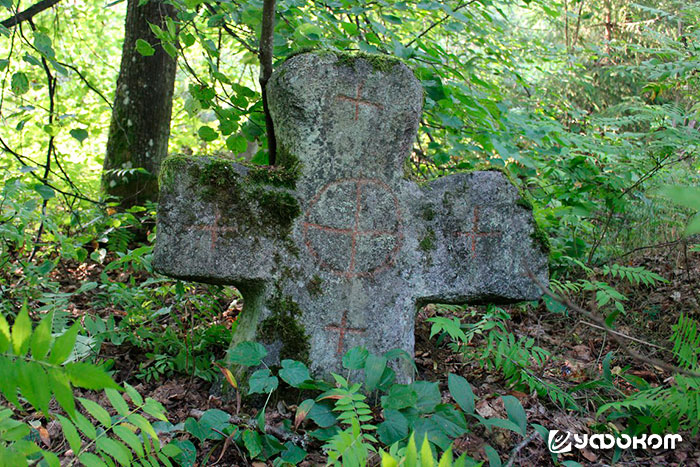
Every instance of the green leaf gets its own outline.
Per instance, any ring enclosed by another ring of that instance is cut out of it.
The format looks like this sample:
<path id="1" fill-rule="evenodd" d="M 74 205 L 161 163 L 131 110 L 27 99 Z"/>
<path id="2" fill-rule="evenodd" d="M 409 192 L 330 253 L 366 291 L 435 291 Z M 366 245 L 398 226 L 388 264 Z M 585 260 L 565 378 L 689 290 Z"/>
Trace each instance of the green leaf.
<path id="1" fill-rule="evenodd" d="M 520 433 L 524 436 L 527 429 L 527 415 L 525 414 L 525 410 L 520 402 L 516 397 L 510 396 L 503 396 L 503 405 L 505 405 L 508 418 L 514 423 L 520 427 Z"/>
<path id="2" fill-rule="evenodd" d="M 408 422 L 405 416 L 397 410 L 387 409 L 384 412 L 384 421 L 377 426 L 377 433 L 380 439 L 385 445 L 389 446 L 408 437 Z"/>
<path id="3" fill-rule="evenodd" d="M 57 338 L 55 340 L 48 363 L 55 364 L 61 364 L 65 362 L 71 354 L 75 345 L 78 333 L 80 329 L 80 323 L 76 322 L 63 334 Z"/>
<path id="4" fill-rule="evenodd" d="M 467 424 L 463 413 L 451 405 L 445 404 L 439 404 L 436 408 L 435 414 L 430 419 L 441 429 L 444 434 L 453 439 L 461 436 L 467 432 Z"/>
<path id="5" fill-rule="evenodd" d="M 105 409 L 95 402 L 91 400 L 83 398 L 77 398 L 90 415 L 94 418 L 105 427 L 111 426 L 111 418 L 109 414 Z"/>
<path id="6" fill-rule="evenodd" d="M 156 449 L 160 449 L 160 443 L 157 434 L 148 420 L 141 415 L 136 413 L 131 413 L 127 418 L 128 422 L 140 428 L 142 436 L 145 440 L 145 435 L 148 435 L 151 439 L 151 441 Z"/>
<path id="7" fill-rule="evenodd" d="M 307 455 L 307 452 L 301 448 L 296 446 L 291 441 L 287 441 L 284 445 L 286 449 L 280 454 L 281 459 L 285 462 L 294 465 L 296 465 L 303 461 Z"/>
<path id="8" fill-rule="evenodd" d="M 26 75 L 22 72 L 17 72 L 12 75 L 11 82 L 11 88 L 14 94 L 19 95 L 26 93 L 29 89 L 29 81 Z"/>
<path id="9" fill-rule="evenodd" d="M 11 341 L 11 333 L 9 325 L 4 316 L 0 313 L 0 353 L 5 353 L 9 347 L 10 349 Z"/>
<path id="10" fill-rule="evenodd" d="M 498 453 L 494 448 L 487 444 L 483 448 L 486 454 L 489 461 L 489 467 L 502 467 L 502 462 Z"/>
<path id="11" fill-rule="evenodd" d="M 51 398 L 51 394 L 48 377 L 43 367 L 37 363 L 33 362 L 25 362 L 19 366 L 18 379 L 18 385 L 21 393 L 26 400 L 35 408 L 47 415 L 49 410 L 49 405 Z"/>
<path id="12" fill-rule="evenodd" d="M 308 368 L 302 363 L 294 360 L 286 359 L 281 361 L 282 368 L 279 372 L 280 378 L 293 387 L 297 388 L 304 382 L 311 379 L 311 377 Z"/>
<path id="13" fill-rule="evenodd" d="M 205 432 L 207 439 L 223 439 L 222 435 L 214 431 L 214 429 L 223 432 L 230 424 L 230 415 L 222 410 L 216 409 L 210 409 L 203 414 L 199 421 L 200 428 Z"/>
<path id="14" fill-rule="evenodd" d="M 26 302 L 22 307 L 22 308 L 19 314 L 18 314 L 12 327 L 11 337 L 14 354 L 18 356 L 22 356 L 26 355 L 29 349 L 30 339 L 32 332 L 32 327 L 31 320 L 29 317 Z"/>
<path id="15" fill-rule="evenodd" d="M 143 399 L 137 390 L 127 383 L 124 383 L 125 390 L 127 394 L 130 398 L 134 404 L 139 406 L 143 404 L 144 403 Z"/>
<path id="16" fill-rule="evenodd" d="M 97 435 L 97 431 L 90 421 L 81 413 L 76 411 L 75 415 L 73 418 L 73 420 L 78 429 L 83 432 L 85 436 L 92 440 L 96 439 Z"/>
<path id="17" fill-rule="evenodd" d="M 55 368 L 51 368 L 48 372 L 49 382 L 50 388 L 53 393 L 56 400 L 61 407 L 65 410 L 68 415 L 72 417 L 75 412 L 75 403 L 72 390 L 68 376 L 65 372 Z"/>
<path id="18" fill-rule="evenodd" d="M 218 132 L 210 127 L 205 125 L 200 127 L 198 131 L 199 137 L 203 140 L 209 142 L 216 140 L 219 136 Z"/>
<path id="19" fill-rule="evenodd" d="M 100 390 L 110 388 L 120 389 L 118 385 L 104 369 L 93 364 L 84 362 L 68 363 L 65 368 L 69 376 L 71 383 L 75 386 L 87 389 Z"/>
<path id="20" fill-rule="evenodd" d="M 155 418 L 162 421 L 167 422 L 166 411 L 165 407 L 159 402 L 151 398 L 147 398 L 145 403 L 143 406 L 143 411 Z"/>
<path id="21" fill-rule="evenodd" d="M 436 406 L 441 402 L 441 395 L 437 382 L 417 381 L 411 384 L 418 397 L 418 401 L 415 407 L 420 413 L 430 413 L 434 411 Z"/>
<path id="22" fill-rule="evenodd" d="M 308 418 L 315 422 L 319 427 L 324 428 L 330 427 L 336 424 L 337 419 L 335 415 L 332 410 L 333 409 L 333 405 L 326 402 L 317 402 L 311 409 L 308 414 Z"/>
<path id="23" fill-rule="evenodd" d="M 77 430 L 73 424 L 70 420 L 64 417 L 59 414 L 55 414 L 62 428 L 63 433 L 65 437 L 68 442 L 71 449 L 75 453 L 79 453 L 82 443 L 80 436 Z"/>
<path id="24" fill-rule="evenodd" d="M 130 411 L 128 405 L 121 395 L 118 391 L 112 388 L 105 389 L 105 393 L 110 402 L 119 415 L 126 416 Z"/>
<path id="25" fill-rule="evenodd" d="M 359 370 L 364 368 L 367 357 L 370 354 L 366 348 L 357 346 L 351 349 L 346 352 L 342 359 L 342 364 L 344 368 L 351 370 Z"/>
<path id="26" fill-rule="evenodd" d="M 415 390 L 410 385 L 394 384 L 390 388 L 386 396 L 383 396 L 381 400 L 382 407 L 386 409 L 392 409 L 399 410 L 404 408 L 413 407 L 418 403 L 418 396 Z"/>
<path id="27" fill-rule="evenodd" d="M 53 313 L 50 313 L 44 317 L 34 331 L 31 338 L 31 345 L 30 345 L 32 357 L 36 360 L 42 361 L 46 356 L 50 347 L 52 338 L 51 334 L 51 330 L 53 319 Z"/>
<path id="28" fill-rule="evenodd" d="M 278 381 L 277 377 L 271 375 L 270 370 L 266 368 L 255 371 L 250 377 L 248 382 L 249 386 L 248 394 L 261 393 L 269 393 L 275 390 L 278 386 Z"/>
<path id="29" fill-rule="evenodd" d="M 467 380 L 461 376 L 450 373 L 448 376 L 448 387 L 451 395 L 464 412 L 470 414 L 474 413 L 475 407 L 474 395 L 471 387 Z"/>
<path id="30" fill-rule="evenodd" d="M 262 443 L 260 437 L 257 433 L 250 430 L 245 430 L 242 435 L 242 438 L 245 446 L 250 454 L 250 457 L 254 459 L 262 452 Z"/>
<path id="31" fill-rule="evenodd" d="M 386 368 L 387 360 L 385 357 L 372 354 L 368 354 L 364 367 L 365 371 L 365 386 L 368 391 L 372 391 L 377 388 L 377 387 L 380 382 Z"/>
<path id="32" fill-rule="evenodd" d="M 94 454 L 87 452 L 83 452 L 78 458 L 81 463 L 86 467 L 107 467 L 107 464 Z"/>
<path id="33" fill-rule="evenodd" d="M 87 130 L 79 128 L 75 128 L 70 130 L 69 133 L 72 137 L 82 144 L 84 140 L 88 138 L 89 135 Z"/>
<path id="34" fill-rule="evenodd" d="M 243 365 L 248 367 L 260 365 L 263 359 L 267 354 L 265 347 L 258 343 L 254 342 L 242 342 L 228 352 L 228 360 L 230 363 Z"/>
<path id="35" fill-rule="evenodd" d="M 128 445 L 131 450 L 136 453 L 138 457 L 143 457 L 145 453 L 141 442 L 137 435 L 132 431 L 124 425 L 117 425 L 112 428 L 112 431 Z"/>
<path id="36" fill-rule="evenodd" d="M 146 41 L 142 39 L 136 39 L 135 47 L 138 53 L 143 56 L 151 56 L 155 54 L 155 49 Z"/>
<path id="37" fill-rule="evenodd" d="M 107 437 L 99 437 L 96 443 L 97 448 L 105 454 L 111 456 L 120 464 L 124 466 L 131 465 L 131 461 L 133 457 L 130 450 L 122 443 Z"/>
<path id="38" fill-rule="evenodd" d="M 226 140 L 226 147 L 231 151 L 237 154 L 240 154 L 246 151 L 247 147 L 247 140 L 244 135 L 237 134 L 233 134 L 228 136 Z"/>

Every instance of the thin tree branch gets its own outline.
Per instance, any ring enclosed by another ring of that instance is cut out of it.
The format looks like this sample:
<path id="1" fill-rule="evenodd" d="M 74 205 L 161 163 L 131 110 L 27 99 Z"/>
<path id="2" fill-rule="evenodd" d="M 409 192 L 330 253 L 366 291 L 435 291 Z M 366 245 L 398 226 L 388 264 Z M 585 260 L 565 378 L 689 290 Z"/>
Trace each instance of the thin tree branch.
<path id="1" fill-rule="evenodd" d="M 586 310 L 571 301 L 568 297 L 555 294 L 530 271 L 528 271 L 528 276 L 543 292 L 543 293 L 559 303 L 564 305 L 571 310 L 576 312 L 586 317 L 590 320 L 594 322 L 610 335 L 611 338 L 618 344 L 622 351 L 635 360 L 645 364 L 649 364 L 670 372 L 681 374 L 695 378 L 700 378 L 700 373 L 670 364 L 659 359 L 643 355 L 628 347 L 624 339 L 629 336 L 619 334 L 608 326 L 603 317 L 594 312 Z"/>
<path id="2" fill-rule="evenodd" d="M 433 29 L 451 17 L 449 14 L 434 22 L 427 28 L 419 34 L 413 39 L 407 43 L 405 47 L 409 47 L 424 36 Z M 472 0 L 457 6 L 453 11 L 453 13 L 459 10 L 476 2 L 478 0 Z"/>
<path id="3" fill-rule="evenodd" d="M 272 62 L 274 38 L 275 0 L 264 0 L 262 16 L 262 24 L 260 42 L 260 70 L 259 81 L 261 88 L 263 107 L 265 118 L 268 146 L 268 161 L 269 165 L 275 165 L 276 161 L 276 142 L 273 122 L 270 113 L 266 86 L 273 72 Z"/>
<path id="4" fill-rule="evenodd" d="M 43 0 L 22 11 L 11 17 L 4 20 L 0 24 L 6 28 L 11 28 L 21 23 L 21 22 L 29 20 L 38 14 L 60 2 L 60 0 Z"/>

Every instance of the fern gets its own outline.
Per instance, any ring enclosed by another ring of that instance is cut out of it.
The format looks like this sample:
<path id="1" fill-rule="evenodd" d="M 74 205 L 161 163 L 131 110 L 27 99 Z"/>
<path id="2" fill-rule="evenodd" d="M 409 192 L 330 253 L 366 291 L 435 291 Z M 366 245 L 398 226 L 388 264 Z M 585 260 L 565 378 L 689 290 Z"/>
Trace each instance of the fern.
<path id="1" fill-rule="evenodd" d="M 653 286 L 660 282 L 668 283 L 666 279 L 659 275 L 642 267 L 637 267 L 625 266 L 617 264 L 614 264 L 610 266 L 604 266 L 602 270 L 603 274 L 608 275 L 614 278 L 620 277 L 619 278 L 627 280 L 634 285 L 638 285 L 641 283 L 645 285 Z"/>
<path id="2" fill-rule="evenodd" d="M 672 327 L 674 332 L 671 338 L 673 345 L 672 351 L 681 366 L 688 369 L 698 368 L 698 356 L 700 352 L 700 333 L 698 333 L 698 323 L 694 320 L 682 314 L 681 314 L 677 324 Z"/>
<path id="3" fill-rule="evenodd" d="M 535 346 L 532 338 L 521 340 L 508 331 L 506 323 L 512 318 L 505 310 L 491 306 L 484 315 L 475 323 L 461 323 L 458 318 L 433 317 L 427 320 L 433 323 L 431 330 L 431 337 L 437 334 L 446 334 L 453 340 L 449 345 L 453 351 L 458 351 L 480 362 L 480 366 L 500 371 L 509 383 L 515 386 L 524 385 L 541 396 L 547 395 L 552 401 L 565 407 L 579 409 L 571 395 L 554 384 L 546 382 L 531 370 L 532 366 L 543 368 L 550 357 L 549 352 L 539 346 Z M 476 335 L 485 335 L 485 342 L 480 353 L 469 346 Z M 476 311 L 472 311 L 470 315 L 475 316 Z"/>
<path id="4" fill-rule="evenodd" d="M 120 388 L 102 367 L 90 363 L 73 361 L 80 324 L 76 323 L 54 339 L 51 333 L 53 314 L 46 315 L 34 329 L 25 303 L 11 328 L 4 317 L 0 316 L 0 391 L 7 401 L 18 410 L 24 410 L 26 405 L 43 413 L 44 417 L 57 419 L 75 456 L 69 466 L 78 461 L 85 465 L 105 465 L 104 459 L 110 464 L 130 465 L 137 459 L 147 460 L 154 465 L 164 464 L 171 465 L 168 458 L 179 454 L 179 449 L 172 444 L 161 448 L 157 433 L 142 413 L 167 422 L 163 405 L 150 398 L 144 400 L 134 388 L 124 385 L 134 407 L 130 408 L 119 392 Z M 40 448 L 29 437 L 33 429 L 24 423 L 15 419 L 13 408 L 0 408 L 0 465 L 15 465 L 41 460 L 49 466 L 60 466 L 60 461 L 54 453 Z M 107 410 L 91 400 L 83 398 L 77 399 L 84 410 L 98 422 L 97 427 L 77 409 L 72 387 L 105 391 L 107 398 L 118 415 L 112 418 Z M 53 398 L 65 412 L 65 416 L 50 411 L 49 406 Z M 84 445 L 80 432 L 87 441 Z"/>
<path id="5" fill-rule="evenodd" d="M 700 418 L 700 378 L 686 376 L 676 374 L 668 387 L 648 388 L 633 394 L 621 401 L 617 401 L 603 405 L 598 410 L 599 415 L 609 410 L 620 412 L 635 418 L 643 424 L 652 426 L 653 431 L 660 432 L 668 428 L 673 430 L 684 429 L 690 429 L 695 435 L 700 429 L 698 422 Z M 680 366 L 695 371 L 699 371 L 698 356 L 700 352 L 700 335 L 698 335 L 698 322 L 682 314 L 674 327 L 671 339 L 673 346 L 673 352 Z M 650 424 L 649 419 L 654 420 Z"/>
<path id="6" fill-rule="evenodd" d="M 360 392 L 361 384 L 357 383 L 350 386 L 348 381 L 340 375 L 332 374 L 339 387 L 330 390 L 320 396 L 317 400 L 330 399 L 336 400 L 334 411 L 339 412 L 338 419 L 341 424 L 346 425 L 345 429 L 335 434 L 323 448 L 327 450 L 328 458 L 328 465 L 359 466 L 365 466 L 370 452 L 375 452 L 375 448 L 370 443 L 378 443 L 377 439 L 367 432 L 376 430 L 375 426 L 369 423 L 373 418 L 369 405 L 365 402 L 366 396 Z"/>

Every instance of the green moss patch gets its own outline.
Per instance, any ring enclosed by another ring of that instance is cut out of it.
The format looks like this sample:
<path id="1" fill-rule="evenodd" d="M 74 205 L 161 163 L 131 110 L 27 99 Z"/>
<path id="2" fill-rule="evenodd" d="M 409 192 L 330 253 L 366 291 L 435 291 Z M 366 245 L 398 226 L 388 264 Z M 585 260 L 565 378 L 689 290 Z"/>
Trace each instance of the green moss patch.
<path id="1" fill-rule="evenodd" d="M 187 174 L 188 183 L 192 184 L 193 196 L 198 196 L 206 202 L 216 204 L 221 214 L 221 222 L 226 225 L 236 225 L 240 227 L 240 231 L 233 233 L 225 233 L 222 235 L 240 235 L 243 231 L 258 236 L 283 238 L 289 235 L 293 222 L 302 212 L 297 199 L 285 189 L 264 187 L 250 179 L 250 173 L 244 178 L 241 170 L 236 168 L 234 161 L 226 158 L 187 156 L 173 156 L 164 161 L 161 173 L 161 189 L 165 191 L 170 190 L 180 174 Z M 258 180 L 264 180 L 266 185 L 276 186 L 292 183 L 292 176 L 288 172 L 282 180 L 275 178 L 280 183 L 269 183 L 271 178 L 258 175 Z M 282 166 L 279 173 L 288 169 Z"/>
<path id="2" fill-rule="evenodd" d="M 422 251 L 427 252 L 433 250 L 435 247 L 436 236 L 434 230 L 429 228 L 426 234 L 419 242 L 419 247 Z"/>
<path id="3" fill-rule="evenodd" d="M 260 324 L 259 334 L 263 343 L 270 344 L 277 342 L 281 342 L 282 346 L 280 352 L 280 360 L 287 359 L 292 359 L 308 363 L 310 347 L 309 338 L 304 329 L 301 325 L 298 320 L 301 315 L 301 310 L 296 302 L 289 297 L 275 297 L 266 304 L 271 311 L 273 313 Z"/>

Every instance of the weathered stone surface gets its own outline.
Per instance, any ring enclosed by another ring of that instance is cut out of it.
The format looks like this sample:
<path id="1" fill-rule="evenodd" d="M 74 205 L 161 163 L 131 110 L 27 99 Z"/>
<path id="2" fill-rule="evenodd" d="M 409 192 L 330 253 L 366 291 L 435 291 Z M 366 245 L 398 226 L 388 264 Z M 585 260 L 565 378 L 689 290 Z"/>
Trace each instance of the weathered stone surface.
<path id="1" fill-rule="evenodd" d="M 233 343 L 254 339 L 268 345 L 270 364 L 282 358 L 306 359 L 316 375 L 340 370 L 342 353 L 359 344 L 378 354 L 398 347 L 412 354 L 414 343 L 414 318 L 417 306 L 431 302 L 465 303 L 506 302 L 539 298 L 540 290 L 527 276 L 528 269 L 545 283 L 547 279 L 547 255 L 537 242 L 532 214 L 516 189 L 500 171 L 485 171 L 452 175 L 421 186 L 404 177 L 403 168 L 417 131 L 423 100 L 421 85 L 405 65 L 392 61 L 341 56 L 327 53 L 307 53 L 289 59 L 273 76 L 269 84 L 270 103 L 283 167 L 274 170 L 248 169 L 225 159 L 177 157 L 166 160 L 162 173 L 157 242 L 154 259 L 156 269 L 171 276 L 206 282 L 232 284 L 240 288 L 246 303 Z M 412 378 L 407 367 L 397 365 L 400 380 Z"/>

